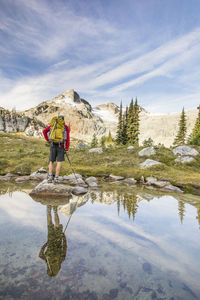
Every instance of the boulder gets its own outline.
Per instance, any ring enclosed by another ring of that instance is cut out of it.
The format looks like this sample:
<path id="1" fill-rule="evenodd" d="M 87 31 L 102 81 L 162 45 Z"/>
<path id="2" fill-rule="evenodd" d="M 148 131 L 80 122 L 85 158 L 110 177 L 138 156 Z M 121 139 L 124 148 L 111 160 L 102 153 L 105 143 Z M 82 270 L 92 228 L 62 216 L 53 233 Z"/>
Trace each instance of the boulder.
<path id="1" fill-rule="evenodd" d="M 89 185 L 89 183 L 93 182 L 97 182 L 97 178 L 92 176 L 87 178 L 86 178 L 85 182 Z"/>
<path id="2" fill-rule="evenodd" d="M 0 181 L 10 181 L 11 179 L 11 177 L 9 177 L 5 175 L 6 176 L 0 176 Z"/>
<path id="3" fill-rule="evenodd" d="M 39 173 L 36 171 L 30 174 L 30 180 L 42 180 L 46 179 L 47 175 L 46 173 Z"/>
<path id="4" fill-rule="evenodd" d="M 151 185 L 161 189 L 163 191 L 173 192 L 178 193 L 183 193 L 183 191 L 179 188 L 175 186 L 172 185 L 169 181 L 165 181 L 163 180 L 159 181 L 154 177 L 148 177 L 147 176 L 145 185 L 151 186 Z"/>
<path id="5" fill-rule="evenodd" d="M 73 190 L 73 187 L 61 184 L 58 184 L 48 183 L 46 179 L 39 184 L 31 191 L 30 196 L 45 197 L 70 197 Z"/>
<path id="6" fill-rule="evenodd" d="M 183 193 L 183 191 L 179 188 L 175 186 L 173 186 L 173 185 L 169 183 L 169 184 L 165 186 L 162 188 L 160 189 L 163 191 L 165 191 L 177 193 Z"/>
<path id="7" fill-rule="evenodd" d="M 199 152 L 191 147 L 190 146 L 182 145 L 184 146 L 179 146 L 175 148 L 172 150 L 174 154 L 174 155 L 187 156 L 195 156 L 199 155 Z"/>
<path id="8" fill-rule="evenodd" d="M 88 185 L 90 188 L 99 188 L 99 184 L 98 186 L 97 182 L 92 181 L 94 182 L 89 182 Z"/>
<path id="9" fill-rule="evenodd" d="M 72 194 L 77 195 L 85 194 L 89 191 L 85 188 L 80 186 L 75 186 L 77 187 L 72 188 Z"/>
<path id="10" fill-rule="evenodd" d="M 133 178 L 127 178 L 122 181 L 122 182 L 130 185 L 134 185 L 138 182 Z"/>
<path id="11" fill-rule="evenodd" d="M 102 148 L 92 148 L 88 151 L 91 153 L 100 153 L 98 154 L 102 153 L 103 153 L 103 152 Z"/>
<path id="12" fill-rule="evenodd" d="M 156 149 L 155 151 L 154 147 L 147 147 L 143 149 L 138 153 L 140 157 L 147 156 L 151 156 L 156 154 Z"/>
<path id="13" fill-rule="evenodd" d="M 121 176 L 116 176 L 111 174 L 110 176 L 109 174 L 109 178 L 114 181 L 117 181 L 122 180 L 125 178 Z"/>
<path id="14" fill-rule="evenodd" d="M 63 176 L 61 180 L 66 183 L 72 184 L 73 185 L 80 184 L 84 185 L 85 183 L 82 178 L 82 175 L 78 174 L 71 174 L 67 176 Z"/>
<path id="15" fill-rule="evenodd" d="M 181 156 L 177 158 L 176 157 L 175 162 L 184 163 L 189 163 L 195 161 L 195 159 L 193 157 L 189 156 Z"/>
<path id="16" fill-rule="evenodd" d="M 160 165 L 163 164 L 159 162 L 151 159 L 147 159 L 142 163 L 139 165 L 143 168 L 148 168 L 156 165 Z"/>
<path id="17" fill-rule="evenodd" d="M 82 142 L 80 142 L 75 145 L 75 149 L 78 149 L 83 150 L 89 148 L 89 144 Z"/>
<path id="18" fill-rule="evenodd" d="M 132 150 L 136 147 L 132 146 L 129 146 L 128 145 L 127 150 Z"/>

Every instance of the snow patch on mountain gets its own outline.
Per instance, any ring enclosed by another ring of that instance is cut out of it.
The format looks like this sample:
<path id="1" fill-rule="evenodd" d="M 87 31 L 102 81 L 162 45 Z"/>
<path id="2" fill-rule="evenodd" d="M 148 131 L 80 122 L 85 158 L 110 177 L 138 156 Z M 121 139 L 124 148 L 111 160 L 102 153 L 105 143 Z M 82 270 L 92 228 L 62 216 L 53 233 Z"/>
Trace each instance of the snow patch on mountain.
<path id="1" fill-rule="evenodd" d="M 117 123 L 118 121 L 118 119 L 107 110 L 92 109 L 93 114 L 99 117 L 100 118 L 104 121 L 114 122 Z"/>

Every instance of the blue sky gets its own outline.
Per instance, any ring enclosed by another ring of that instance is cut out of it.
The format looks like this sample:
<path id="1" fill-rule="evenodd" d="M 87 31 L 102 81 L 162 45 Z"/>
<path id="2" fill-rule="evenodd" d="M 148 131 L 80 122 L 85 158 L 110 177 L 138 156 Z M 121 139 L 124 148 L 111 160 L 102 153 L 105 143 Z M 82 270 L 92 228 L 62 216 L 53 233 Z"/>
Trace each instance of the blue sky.
<path id="1" fill-rule="evenodd" d="M 180 112 L 184 106 L 185 110 L 196 109 L 200 102 L 200 0 L 72 0 L 0 0 L 0 106 L 5 108 L 21 110 L 28 109 L 69 89 L 74 89 L 94 106 L 103 103 L 112 101 L 117 104 L 122 100 L 124 106 L 128 105 L 131 99 L 137 96 L 139 104 L 152 113 L 161 113 Z"/>

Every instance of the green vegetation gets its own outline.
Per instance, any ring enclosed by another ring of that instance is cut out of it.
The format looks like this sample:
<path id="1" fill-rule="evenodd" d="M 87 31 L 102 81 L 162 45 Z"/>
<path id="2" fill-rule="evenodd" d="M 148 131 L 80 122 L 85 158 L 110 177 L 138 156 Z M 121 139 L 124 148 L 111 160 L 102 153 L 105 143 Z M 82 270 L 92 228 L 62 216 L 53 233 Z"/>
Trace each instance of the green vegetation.
<path id="1" fill-rule="evenodd" d="M 197 145 L 200 146 L 200 105 L 198 108 L 198 116 L 193 130 L 189 138 L 188 143 L 189 144 L 193 145 Z"/>
<path id="2" fill-rule="evenodd" d="M 183 107 L 179 122 L 179 127 L 178 131 L 177 136 L 176 136 L 173 144 L 176 146 L 180 145 L 184 145 L 185 144 L 187 128 L 186 125 L 186 117 L 185 112 Z"/>
<path id="3" fill-rule="evenodd" d="M 132 99 L 128 109 L 127 107 L 126 110 L 124 114 L 122 113 L 123 109 L 122 107 L 122 103 L 121 101 L 119 115 L 117 131 L 116 142 L 117 145 L 124 145 L 128 144 L 133 145 L 138 145 L 139 143 L 139 114 L 140 110 L 139 106 L 137 102 L 137 97 L 134 104 Z"/>
<path id="4" fill-rule="evenodd" d="M 156 148 L 156 155 L 150 158 L 161 162 L 164 164 L 146 169 L 141 169 L 140 164 L 148 157 L 139 157 L 138 153 L 141 149 L 141 147 L 137 146 L 132 150 L 127 150 L 127 146 L 120 145 L 122 146 L 112 146 L 105 148 L 102 154 L 87 152 L 90 150 L 77 150 L 71 147 L 68 153 L 75 172 L 80 173 L 84 176 L 96 176 L 106 178 L 109 174 L 120 175 L 126 177 L 133 177 L 138 180 L 143 176 L 154 176 L 160 180 L 168 180 L 173 184 L 179 186 L 183 186 L 189 191 L 194 188 L 199 186 L 200 179 L 200 175 L 199 171 L 200 167 L 200 156 L 196 157 L 196 161 L 186 164 L 176 163 L 174 162 L 175 158 L 171 150 L 166 148 L 162 145 Z M 0 175 L 4 175 L 9 172 L 20 175 L 27 175 L 42 167 L 47 169 L 49 156 L 49 146 L 43 139 L 39 139 L 22 136 L 18 134 L 0 134 L 0 160 L 1 162 Z M 72 172 L 67 160 L 66 160 L 61 171 L 61 175 L 66 175 L 72 173 Z M 195 146 L 196 150 L 200 151 L 200 147 Z"/>

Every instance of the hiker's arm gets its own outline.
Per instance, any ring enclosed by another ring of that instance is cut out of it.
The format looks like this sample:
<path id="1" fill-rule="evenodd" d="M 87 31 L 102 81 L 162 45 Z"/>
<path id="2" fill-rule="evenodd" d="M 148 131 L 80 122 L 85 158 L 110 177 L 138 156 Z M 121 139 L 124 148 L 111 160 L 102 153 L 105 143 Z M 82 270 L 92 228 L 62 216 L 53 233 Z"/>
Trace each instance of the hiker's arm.
<path id="1" fill-rule="evenodd" d="M 67 134 L 66 145 L 65 146 L 65 150 L 68 150 L 69 149 L 70 141 L 70 136 L 69 129 L 67 125 L 65 125 L 66 130 Z"/>
<path id="2" fill-rule="evenodd" d="M 50 131 L 51 125 L 49 126 L 43 130 L 43 133 L 44 137 L 48 143 L 49 139 L 47 133 Z"/>
<path id="3" fill-rule="evenodd" d="M 44 251 L 47 245 L 47 241 L 42 247 L 40 251 L 39 256 L 41 259 L 45 260 L 45 258 Z"/>

